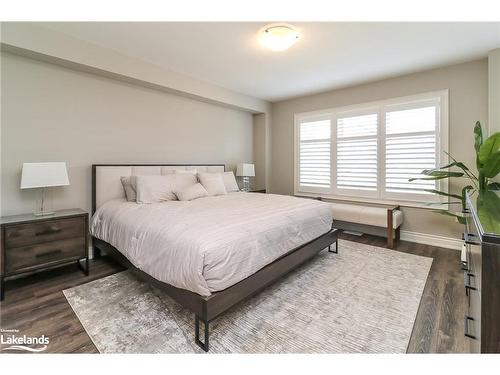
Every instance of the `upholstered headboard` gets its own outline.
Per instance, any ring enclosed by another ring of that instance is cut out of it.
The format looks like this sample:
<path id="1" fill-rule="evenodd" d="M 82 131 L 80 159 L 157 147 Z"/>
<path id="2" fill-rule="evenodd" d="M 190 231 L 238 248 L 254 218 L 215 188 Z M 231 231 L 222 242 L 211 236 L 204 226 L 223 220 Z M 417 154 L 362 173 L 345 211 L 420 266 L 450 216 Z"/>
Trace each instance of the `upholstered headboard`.
<path id="1" fill-rule="evenodd" d="M 122 176 L 143 175 L 159 175 L 166 174 L 170 171 L 178 169 L 186 170 L 195 169 L 199 172 L 225 172 L 225 164 L 94 164 L 92 167 L 92 215 L 98 207 L 109 200 L 126 197 L 120 179 Z"/>

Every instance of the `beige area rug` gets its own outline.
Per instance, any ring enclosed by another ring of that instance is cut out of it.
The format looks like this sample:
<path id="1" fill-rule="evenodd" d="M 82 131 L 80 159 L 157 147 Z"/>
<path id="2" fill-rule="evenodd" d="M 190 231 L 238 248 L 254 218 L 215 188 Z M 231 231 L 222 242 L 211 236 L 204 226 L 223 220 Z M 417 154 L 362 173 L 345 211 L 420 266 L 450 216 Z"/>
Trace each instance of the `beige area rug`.
<path id="1" fill-rule="evenodd" d="M 211 323 L 210 353 L 402 353 L 406 351 L 428 274 L 433 259 L 347 241 L 340 239 L 338 255 L 323 251 L 313 259 L 253 298 L 238 305 Z M 131 272 L 125 271 L 64 291 L 64 294 L 100 353 L 204 353 L 194 342 L 194 316 L 160 291 L 136 279 Z"/>

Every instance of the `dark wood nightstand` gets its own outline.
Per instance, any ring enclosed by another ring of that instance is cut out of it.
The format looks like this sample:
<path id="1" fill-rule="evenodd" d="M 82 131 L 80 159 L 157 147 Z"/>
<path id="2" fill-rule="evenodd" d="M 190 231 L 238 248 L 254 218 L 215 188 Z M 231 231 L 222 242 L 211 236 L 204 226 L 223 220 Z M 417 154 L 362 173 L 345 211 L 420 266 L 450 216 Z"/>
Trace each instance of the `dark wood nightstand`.
<path id="1" fill-rule="evenodd" d="M 266 189 L 261 189 L 259 190 L 251 190 L 248 192 L 255 193 L 265 193 L 267 192 Z"/>
<path id="2" fill-rule="evenodd" d="M 4 284 L 7 278 L 36 272 L 72 262 L 76 262 L 79 268 L 87 275 L 89 274 L 88 225 L 88 213 L 80 209 L 60 210 L 49 216 L 36 216 L 30 214 L 0 217 L 1 236 L 0 273 L 0 300 L 3 300 L 5 291 Z M 85 267 L 81 266 L 80 260 L 85 260 Z"/>

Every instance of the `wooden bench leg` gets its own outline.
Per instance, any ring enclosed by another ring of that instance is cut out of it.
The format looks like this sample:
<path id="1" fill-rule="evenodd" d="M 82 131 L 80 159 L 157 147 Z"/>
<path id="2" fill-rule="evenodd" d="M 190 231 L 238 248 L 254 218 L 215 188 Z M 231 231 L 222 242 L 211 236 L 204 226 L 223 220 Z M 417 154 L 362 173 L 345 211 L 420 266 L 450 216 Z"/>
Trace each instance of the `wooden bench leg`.
<path id="1" fill-rule="evenodd" d="M 399 209 L 399 206 L 394 207 L 387 210 L 387 247 L 394 250 L 395 240 L 399 240 L 400 235 L 400 231 L 399 227 L 395 230 L 394 231 L 393 224 L 393 216 L 394 210 Z"/>
<path id="2" fill-rule="evenodd" d="M 387 247 L 391 249 L 395 248 L 394 247 L 394 243 L 393 230 L 392 228 L 388 228 L 387 233 Z"/>

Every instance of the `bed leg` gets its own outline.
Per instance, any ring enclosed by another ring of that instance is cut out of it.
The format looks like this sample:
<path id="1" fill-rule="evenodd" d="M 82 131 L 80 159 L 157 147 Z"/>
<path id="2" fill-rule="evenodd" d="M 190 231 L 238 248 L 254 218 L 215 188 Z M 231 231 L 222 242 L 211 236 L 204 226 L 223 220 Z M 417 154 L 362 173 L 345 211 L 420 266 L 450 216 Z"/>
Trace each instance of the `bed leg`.
<path id="1" fill-rule="evenodd" d="M 200 319 L 196 314 L 195 317 L 195 343 L 202 349 L 206 352 L 210 351 L 209 350 L 209 322 L 207 321 L 203 321 L 204 325 L 204 342 L 203 342 L 199 339 Z"/>
<path id="2" fill-rule="evenodd" d="M 92 247 L 93 253 L 93 259 L 97 259 L 101 257 L 102 255 L 102 253 L 100 249 L 95 246 Z"/>
<path id="3" fill-rule="evenodd" d="M 329 245 L 328 250 L 330 253 L 334 253 L 337 254 L 338 252 L 338 240 L 336 241 L 332 244 Z M 334 244 L 335 246 L 335 250 L 332 250 L 332 245 Z"/>

